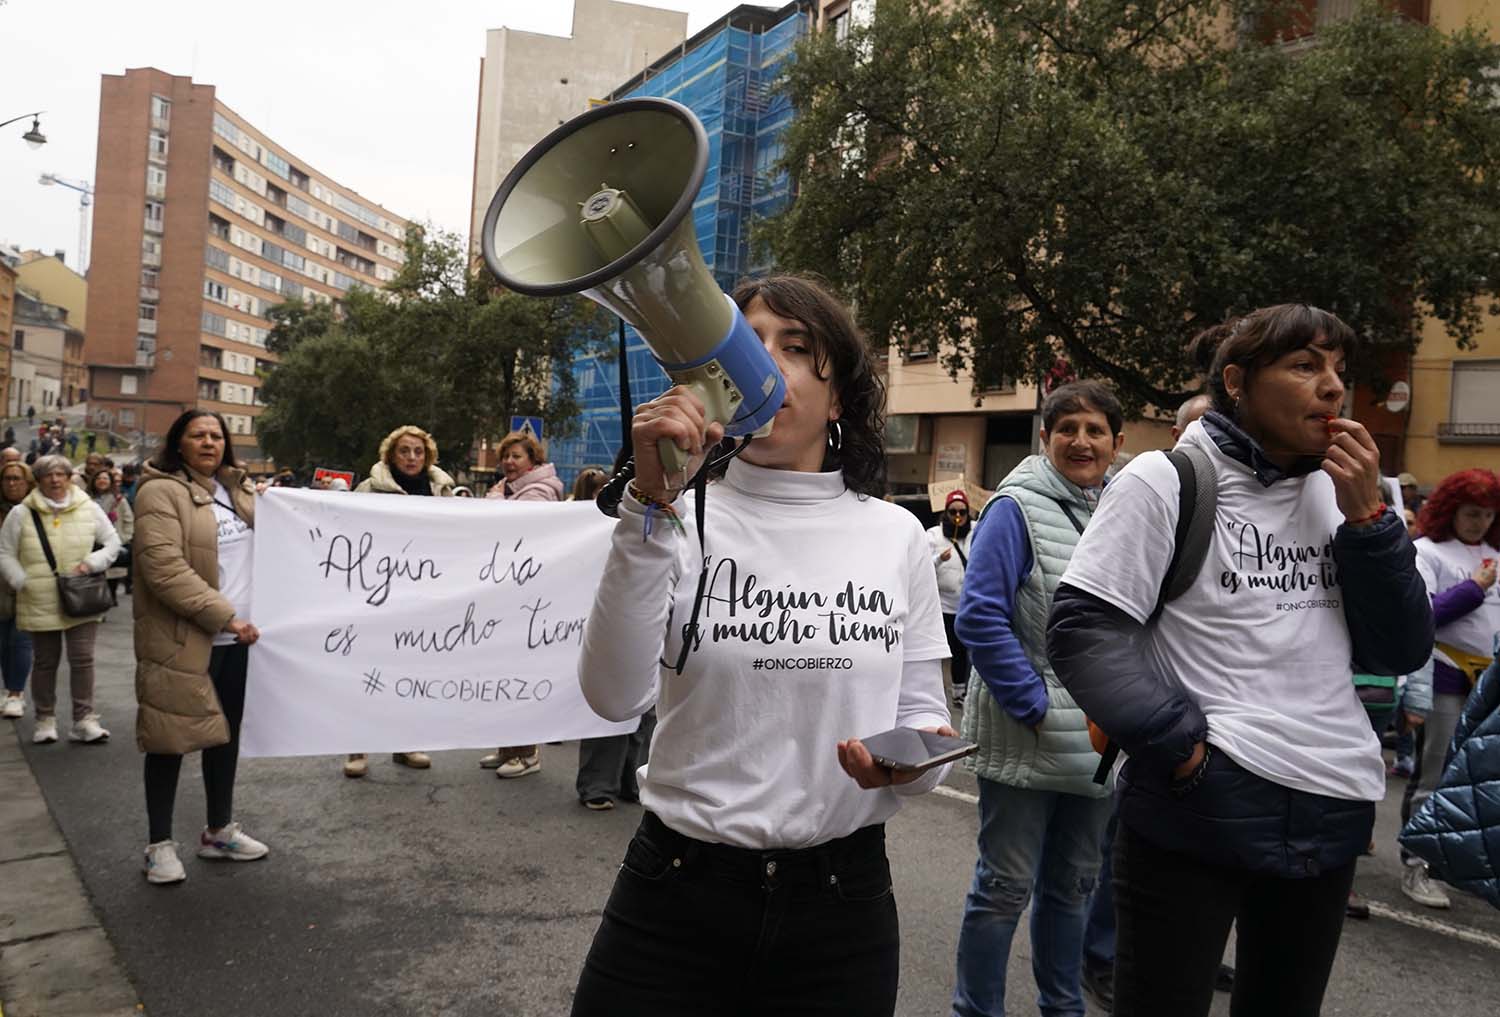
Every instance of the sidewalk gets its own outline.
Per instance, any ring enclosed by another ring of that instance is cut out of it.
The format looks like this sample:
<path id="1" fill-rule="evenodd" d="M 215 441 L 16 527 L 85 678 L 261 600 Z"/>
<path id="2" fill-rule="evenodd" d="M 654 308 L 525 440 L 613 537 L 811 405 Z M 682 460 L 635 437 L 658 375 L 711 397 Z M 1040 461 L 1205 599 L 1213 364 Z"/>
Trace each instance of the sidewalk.
<path id="1" fill-rule="evenodd" d="M 6 730 L 0 730 L 0 872 L 0 1017 L 136 1017 L 144 1011 L 91 905 L 68 848 L 19 746 L 23 725 L 4 720 Z"/>

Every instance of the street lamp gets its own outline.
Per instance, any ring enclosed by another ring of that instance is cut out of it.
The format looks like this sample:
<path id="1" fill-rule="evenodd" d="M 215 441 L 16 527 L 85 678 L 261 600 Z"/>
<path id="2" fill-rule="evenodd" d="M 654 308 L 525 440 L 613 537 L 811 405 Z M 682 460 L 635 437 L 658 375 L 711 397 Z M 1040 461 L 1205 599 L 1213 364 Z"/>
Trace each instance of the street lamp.
<path id="1" fill-rule="evenodd" d="M 22 135 L 22 139 L 33 149 L 38 149 L 47 142 L 47 137 L 39 130 L 39 116 L 46 111 L 37 111 L 32 113 L 25 114 L 0 123 L 0 128 L 24 119 L 28 116 L 32 117 L 33 121 L 31 128 L 26 133 Z"/>

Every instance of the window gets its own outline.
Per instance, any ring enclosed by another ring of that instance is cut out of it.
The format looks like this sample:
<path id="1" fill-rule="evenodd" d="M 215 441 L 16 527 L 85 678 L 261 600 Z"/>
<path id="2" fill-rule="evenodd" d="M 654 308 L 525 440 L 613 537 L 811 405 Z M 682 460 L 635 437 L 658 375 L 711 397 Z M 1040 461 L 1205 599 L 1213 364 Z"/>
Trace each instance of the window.
<path id="1" fill-rule="evenodd" d="M 142 320 L 148 320 L 152 321 L 156 320 L 157 308 L 154 304 L 141 303 L 138 307 L 138 317 Z"/>
<path id="2" fill-rule="evenodd" d="M 284 249 L 277 245 L 268 241 L 261 242 L 261 252 L 263 257 L 275 264 L 283 264 L 286 253 Z"/>
<path id="3" fill-rule="evenodd" d="M 120 383 L 120 393 L 123 395 L 134 395 L 138 393 L 138 380 L 136 376 L 132 374 L 126 374 L 121 376 Z"/>
<path id="4" fill-rule="evenodd" d="M 260 162 L 283 179 L 290 179 L 290 164 L 284 159 L 269 150 L 262 150 Z"/>
<path id="5" fill-rule="evenodd" d="M 212 158 L 214 168 L 232 177 L 235 176 L 236 166 L 236 161 L 216 145 L 212 149 Z"/>
<path id="6" fill-rule="evenodd" d="M 136 425 L 136 415 L 134 409 L 123 408 L 118 411 L 118 420 L 121 427 L 125 429 L 133 429 Z"/>
<path id="7" fill-rule="evenodd" d="M 25 346 L 25 331 L 22 329 L 16 329 L 14 333 L 14 337 L 13 350 L 24 350 Z"/>
<path id="8" fill-rule="evenodd" d="M 227 289 L 223 284 L 210 279 L 205 279 L 204 284 L 204 295 L 209 299 L 222 303 L 226 303 L 228 298 L 228 293 Z"/>
<path id="9" fill-rule="evenodd" d="M 151 130 L 149 137 L 149 152 L 152 157 L 165 161 L 168 153 L 168 139 L 166 133 L 156 130 Z"/>
<path id="10" fill-rule="evenodd" d="M 342 273 L 335 271 L 333 274 L 332 285 L 341 290 L 347 290 L 356 284 L 356 280 Z"/>
<path id="11" fill-rule="evenodd" d="M 231 259 L 226 252 L 210 244 L 205 246 L 205 264 L 220 271 L 231 272 L 231 265 L 235 259 Z"/>
<path id="12" fill-rule="evenodd" d="M 208 312 L 204 312 L 202 316 L 202 330 L 215 335 L 223 336 L 227 335 L 227 320 L 224 316 Z"/>
<path id="13" fill-rule="evenodd" d="M 159 96 L 153 95 L 151 99 L 151 115 L 153 119 L 165 123 L 170 121 L 171 106 L 171 102 Z"/>
<path id="14" fill-rule="evenodd" d="M 304 191 L 308 190 L 310 180 L 306 173 L 294 167 L 289 167 L 288 177 L 292 185 Z"/>
<path id="15" fill-rule="evenodd" d="M 209 228 L 211 233 L 215 236 L 225 240 L 230 240 L 230 227 L 228 221 L 210 212 L 209 219 Z"/>
<path id="16" fill-rule="evenodd" d="M 1441 441 L 1500 443 L 1500 360 L 1464 360 L 1452 364 L 1450 421 L 1439 425 L 1438 436 Z"/>
<path id="17" fill-rule="evenodd" d="M 154 268 L 143 268 L 141 276 L 141 285 L 150 288 L 157 288 L 159 285 L 159 271 Z"/>
<path id="18" fill-rule="evenodd" d="M 209 193 L 210 199 L 232 209 L 234 206 L 235 198 L 234 191 L 216 179 L 209 179 Z"/>
<path id="19" fill-rule="evenodd" d="M 214 113 L 214 132 L 236 146 L 240 146 L 241 133 L 236 126 L 220 113 Z"/>

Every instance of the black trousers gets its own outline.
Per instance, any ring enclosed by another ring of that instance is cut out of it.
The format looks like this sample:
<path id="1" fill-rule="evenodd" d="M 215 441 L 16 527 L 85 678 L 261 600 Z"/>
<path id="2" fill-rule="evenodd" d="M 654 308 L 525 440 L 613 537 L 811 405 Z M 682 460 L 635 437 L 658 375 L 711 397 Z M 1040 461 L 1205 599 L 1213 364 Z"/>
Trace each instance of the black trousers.
<path id="1" fill-rule="evenodd" d="M 806 850 L 761 852 L 701 842 L 672 831 L 648 812 L 629 846 L 581 975 L 572 1010 L 573 1017 L 751 1017 L 804 1015 L 887 1017 L 894 1013 L 899 971 L 899 927 L 881 824 Z"/>
<path id="2" fill-rule="evenodd" d="M 220 829 L 232 820 L 233 792 L 238 758 L 240 729 L 244 706 L 249 646 L 240 644 L 213 647 L 210 660 L 209 675 L 229 725 L 230 737 L 229 743 L 202 750 L 202 769 L 207 807 L 207 826 L 211 829 Z M 171 839 L 175 798 L 182 761 L 182 755 L 147 753 L 145 757 L 145 785 L 150 843 Z"/>
<path id="3" fill-rule="evenodd" d="M 956 614 L 944 613 L 942 617 L 946 636 L 951 655 L 951 682 L 955 688 L 966 686 L 970 672 L 970 662 L 967 650 L 957 635 L 955 627 Z"/>
<path id="4" fill-rule="evenodd" d="M 1230 1011 L 1233 1017 L 1317 1017 L 1340 938 L 1346 903 L 1356 869 L 1353 861 L 1314 878 L 1292 879 L 1212 865 L 1151 844 L 1122 823 L 1118 828 L 1112 863 L 1117 926 L 1114 1017 L 1203 1017 L 1210 1012 L 1215 978 L 1232 924 L 1237 924 L 1236 977 Z"/>

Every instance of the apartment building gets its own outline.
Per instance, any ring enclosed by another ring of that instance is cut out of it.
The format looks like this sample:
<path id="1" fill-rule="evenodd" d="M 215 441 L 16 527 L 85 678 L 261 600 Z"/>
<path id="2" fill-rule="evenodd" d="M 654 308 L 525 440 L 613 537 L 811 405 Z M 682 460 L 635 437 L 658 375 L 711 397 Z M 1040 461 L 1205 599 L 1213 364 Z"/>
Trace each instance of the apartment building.
<path id="1" fill-rule="evenodd" d="M 44 301 L 18 287 L 15 291 L 7 406 L 8 416 L 22 417 L 33 406 L 39 416 L 52 417 L 62 408 L 73 406 L 87 398 L 84 364 L 84 333 L 70 323 L 67 309 Z"/>
<path id="2" fill-rule="evenodd" d="M 261 411 L 260 376 L 276 359 L 266 349 L 269 309 L 292 297 L 329 304 L 357 284 L 374 289 L 393 279 L 404 257 L 406 220 L 306 164 L 217 99 L 215 87 L 148 67 L 102 77 L 89 302 L 90 396 L 94 423 L 157 441 L 180 411 L 195 406 L 219 411 L 228 422 L 237 456 L 255 470 L 271 466 L 255 442 L 254 421 Z"/>
<path id="3" fill-rule="evenodd" d="M 574 0 L 571 34 L 564 37 L 500 27 L 486 33 L 485 57 L 481 58 L 471 205 L 471 247 L 478 253 L 480 228 L 493 195 L 510 170 L 533 145 L 562 122 L 588 109 L 590 100 L 602 97 L 663 53 L 681 45 L 686 36 L 687 14 L 613 0 Z"/>
<path id="4" fill-rule="evenodd" d="M 742 4 L 606 93 L 607 101 L 644 96 L 670 98 L 690 108 L 703 124 L 710 144 L 707 170 L 692 210 L 692 222 L 704 261 L 722 289 L 730 290 L 741 276 L 766 272 L 771 266 L 756 261 L 749 241 L 752 221 L 778 212 L 793 199 L 790 177 L 775 168 L 783 153 L 782 137 L 794 114 L 786 97 L 773 94 L 770 86 L 799 39 L 812 29 L 817 5 L 811 0 L 798 0 L 775 10 Z M 586 465 L 611 465 L 621 442 L 618 364 L 613 360 L 587 356 L 572 365 L 582 407 L 580 436 L 549 442 L 549 454 L 563 477 L 570 478 Z M 671 385 L 638 335 L 629 331 L 627 353 L 632 398 L 639 404 L 662 393 Z"/>

